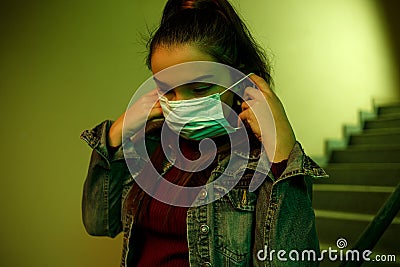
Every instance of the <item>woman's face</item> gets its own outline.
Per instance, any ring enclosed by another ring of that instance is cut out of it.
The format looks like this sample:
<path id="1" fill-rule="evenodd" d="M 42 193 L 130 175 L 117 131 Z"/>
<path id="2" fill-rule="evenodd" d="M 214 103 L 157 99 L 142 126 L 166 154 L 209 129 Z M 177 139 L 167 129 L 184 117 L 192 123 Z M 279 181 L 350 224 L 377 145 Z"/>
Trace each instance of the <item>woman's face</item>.
<path id="1" fill-rule="evenodd" d="M 177 75 L 168 75 L 168 76 L 156 79 L 157 86 L 161 92 L 165 95 L 168 100 L 185 100 L 207 96 L 224 91 L 226 88 L 217 85 L 204 82 L 188 83 L 187 82 L 197 77 L 189 77 L 192 76 L 199 76 L 191 73 L 185 74 L 180 73 Z M 196 61 L 210 61 L 215 62 L 215 60 L 209 55 L 202 52 L 193 45 L 179 45 L 172 47 L 167 47 L 159 46 L 154 51 L 151 58 L 151 67 L 153 74 L 155 74 L 169 67 L 179 64 Z M 230 106 L 232 106 L 233 98 L 233 92 L 228 91 L 221 96 L 221 100 Z M 202 73 L 223 76 L 224 74 L 213 72 L 212 68 L 211 69 L 197 70 L 195 72 L 196 74 Z M 169 90 L 170 84 L 179 83 L 183 85 L 181 85 Z M 179 82 L 178 79 L 184 79 Z M 219 79 L 222 77 L 216 77 Z"/>

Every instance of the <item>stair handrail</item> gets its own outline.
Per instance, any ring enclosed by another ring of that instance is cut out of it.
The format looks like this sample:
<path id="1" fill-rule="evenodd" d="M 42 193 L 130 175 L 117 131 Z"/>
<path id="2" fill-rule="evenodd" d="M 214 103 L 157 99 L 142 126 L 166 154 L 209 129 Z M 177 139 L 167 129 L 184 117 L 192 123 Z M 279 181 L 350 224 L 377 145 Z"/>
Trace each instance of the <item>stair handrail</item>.
<path id="1" fill-rule="evenodd" d="M 381 207 L 374 218 L 365 229 L 351 250 L 364 251 L 368 250 L 372 251 L 372 250 L 396 216 L 400 209 L 400 182 L 394 191 L 385 202 Z M 358 261 L 349 261 L 348 259 L 340 264 L 341 267 L 347 267 L 360 266 L 364 261 L 363 257 Z"/>

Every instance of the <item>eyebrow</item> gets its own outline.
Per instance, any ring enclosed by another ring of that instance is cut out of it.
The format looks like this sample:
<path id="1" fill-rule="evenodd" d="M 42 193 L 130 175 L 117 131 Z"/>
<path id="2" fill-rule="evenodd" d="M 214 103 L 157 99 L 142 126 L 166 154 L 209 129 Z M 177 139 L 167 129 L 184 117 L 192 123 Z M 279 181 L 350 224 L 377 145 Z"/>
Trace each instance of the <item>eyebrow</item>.
<path id="1" fill-rule="evenodd" d="M 201 82 L 208 83 L 205 81 L 201 81 L 204 79 L 208 79 L 213 77 L 216 75 L 202 75 L 204 76 L 200 76 L 191 80 L 184 84 L 196 83 L 197 82 Z M 163 82 L 159 80 L 154 76 L 153 77 L 154 81 L 162 87 L 165 88 L 172 88 L 172 86 L 168 85 L 169 84 Z"/>

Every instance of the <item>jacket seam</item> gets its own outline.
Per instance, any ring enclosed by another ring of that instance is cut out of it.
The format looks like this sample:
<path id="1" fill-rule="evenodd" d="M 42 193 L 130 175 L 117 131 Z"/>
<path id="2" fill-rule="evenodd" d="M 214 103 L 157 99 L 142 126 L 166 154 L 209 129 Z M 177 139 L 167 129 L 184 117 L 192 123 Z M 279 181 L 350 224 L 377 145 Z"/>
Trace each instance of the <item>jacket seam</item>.
<path id="1" fill-rule="evenodd" d="M 268 210 L 267 214 L 267 218 L 265 226 L 265 235 L 264 233 L 265 238 L 264 242 L 267 247 L 268 259 L 269 260 L 265 261 L 265 266 L 271 266 L 271 259 L 269 259 L 270 253 L 270 249 L 272 232 L 270 227 L 272 223 L 273 217 L 275 216 L 277 204 L 274 198 L 275 193 L 273 192 L 277 190 L 274 186 L 272 186 L 270 196 L 270 201 Z M 269 227 L 268 231 L 267 229 L 268 225 Z"/>
<path id="2" fill-rule="evenodd" d="M 103 199 L 105 207 L 105 219 L 104 224 L 105 222 L 105 228 L 108 235 L 111 236 L 109 222 L 109 191 L 109 181 L 110 177 L 108 172 L 107 171 L 106 178 L 104 181 L 104 199 Z"/>

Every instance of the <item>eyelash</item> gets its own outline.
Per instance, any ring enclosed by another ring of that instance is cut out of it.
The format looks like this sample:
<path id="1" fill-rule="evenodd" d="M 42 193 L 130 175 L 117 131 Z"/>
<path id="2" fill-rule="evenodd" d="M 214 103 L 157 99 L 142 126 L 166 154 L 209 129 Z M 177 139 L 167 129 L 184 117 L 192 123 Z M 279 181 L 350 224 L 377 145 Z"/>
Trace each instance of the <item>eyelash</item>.
<path id="1" fill-rule="evenodd" d="M 210 85 L 206 85 L 200 86 L 196 88 L 192 89 L 192 92 L 196 94 L 201 95 L 206 93 L 215 85 L 211 84 Z M 167 90 L 170 88 L 165 88 L 159 87 L 159 90 L 161 94 L 167 94 L 172 92 L 171 90 Z"/>
<path id="2" fill-rule="evenodd" d="M 213 85 L 208 85 L 204 86 L 200 86 L 192 91 L 196 92 L 194 93 L 204 93 L 213 87 Z"/>

